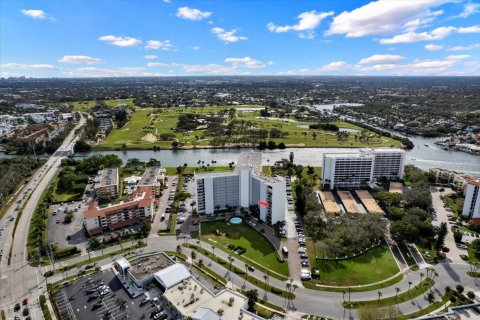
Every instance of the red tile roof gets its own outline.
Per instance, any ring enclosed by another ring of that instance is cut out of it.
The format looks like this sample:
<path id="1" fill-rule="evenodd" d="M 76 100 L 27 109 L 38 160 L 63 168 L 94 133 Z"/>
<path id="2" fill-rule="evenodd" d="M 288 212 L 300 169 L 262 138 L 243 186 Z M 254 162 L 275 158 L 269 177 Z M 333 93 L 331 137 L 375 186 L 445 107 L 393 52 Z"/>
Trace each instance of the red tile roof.
<path id="1" fill-rule="evenodd" d="M 98 201 L 94 200 L 90 202 L 89 207 L 84 213 L 84 218 L 105 217 L 110 215 L 114 215 L 125 210 L 135 210 L 140 207 L 144 207 L 149 206 L 154 202 L 154 198 L 150 189 L 140 187 L 130 195 L 130 201 L 111 205 L 104 207 L 98 207 Z"/>

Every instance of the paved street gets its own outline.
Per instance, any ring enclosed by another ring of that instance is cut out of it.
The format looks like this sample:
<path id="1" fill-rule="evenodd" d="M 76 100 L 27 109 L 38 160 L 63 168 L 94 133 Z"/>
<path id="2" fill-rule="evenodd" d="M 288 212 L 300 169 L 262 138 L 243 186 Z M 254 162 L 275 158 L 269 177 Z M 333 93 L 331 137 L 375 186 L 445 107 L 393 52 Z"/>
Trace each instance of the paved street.
<path id="1" fill-rule="evenodd" d="M 447 235 L 445 239 L 445 246 L 451 250 L 447 254 L 447 259 L 452 262 L 461 263 L 464 261 L 459 256 L 463 254 L 467 254 L 466 250 L 458 248 L 454 240 L 453 233 L 451 230 L 451 225 L 448 220 L 447 213 L 444 207 L 444 203 L 441 198 L 442 195 L 447 195 L 454 192 L 447 187 L 443 193 L 439 192 L 437 187 L 431 187 L 432 202 L 435 212 L 437 212 L 437 221 L 432 221 L 432 224 L 439 226 L 443 222 L 447 223 L 448 227 L 448 231 Z"/>
<path id="2" fill-rule="evenodd" d="M 9 317 L 13 317 L 12 308 L 14 304 L 23 298 L 28 297 L 30 302 L 30 311 L 32 319 L 42 319 L 42 317 L 38 302 L 38 297 L 40 293 L 44 288 L 43 280 L 42 276 L 37 269 L 28 265 L 26 247 L 29 226 L 32 215 L 39 199 L 44 190 L 47 189 L 51 181 L 60 167 L 61 160 L 65 158 L 68 150 L 71 150 L 76 141 L 74 131 L 85 123 L 85 119 L 83 115 L 77 126 L 73 129 L 57 152 L 53 154 L 41 168 L 31 177 L 30 182 L 23 188 L 29 193 L 25 200 L 19 204 L 24 207 L 20 218 L 18 218 L 18 212 L 14 212 L 13 205 L 2 220 L 2 225 L 4 225 L 9 215 L 13 215 L 18 221 L 17 231 L 12 239 L 13 227 L 14 223 L 10 223 L 3 233 L 0 239 L 0 248 L 2 248 L 5 256 L 0 265 L 0 308 L 5 309 L 6 307 Z M 12 250 L 12 255 L 10 261 L 7 260 L 10 250 Z M 18 195 L 17 200 L 22 200 L 22 193 Z"/>

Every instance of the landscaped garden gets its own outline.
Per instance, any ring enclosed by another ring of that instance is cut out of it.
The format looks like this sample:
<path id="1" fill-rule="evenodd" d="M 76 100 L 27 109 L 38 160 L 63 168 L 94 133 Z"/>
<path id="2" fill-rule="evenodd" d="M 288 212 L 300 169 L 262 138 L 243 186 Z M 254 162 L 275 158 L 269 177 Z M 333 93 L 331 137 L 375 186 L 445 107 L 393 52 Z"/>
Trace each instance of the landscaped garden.
<path id="1" fill-rule="evenodd" d="M 271 243 L 260 233 L 245 223 L 233 225 L 223 221 L 212 221 L 201 223 L 201 234 L 202 238 L 211 242 L 219 245 L 221 249 L 233 255 L 233 250 L 229 250 L 228 246 L 233 246 L 238 249 L 244 248 L 245 252 L 239 256 L 246 258 L 252 264 L 256 264 L 285 276 L 289 275 L 287 263 L 279 260 L 278 253 Z"/>
<path id="2" fill-rule="evenodd" d="M 311 265 L 318 268 L 320 272 L 320 278 L 309 281 L 311 283 L 332 286 L 346 286 L 365 285 L 381 281 L 390 278 L 398 273 L 399 269 L 391 252 L 386 244 L 380 245 L 357 257 L 344 260 L 330 261 L 315 259 L 313 244 L 311 241 L 307 243 Z M 319 251 L 316 256 L 319 256 Z"/>
<path id="3" fill-rule="evenodd" d="M 154 147 L 171 148 L 174 141 L 179 148 L 208 147 L 214 146 L 221 147 L 225 145 L 256 146 L 259 141 L 272 141 L 276 146 L 282 142 L 284 146 L 299 147 L 380 147 L 401 146 L 400 142 L 388 137 L 383 137 L 346 122 L 336 121 L 331 123 L 342 129 L 356 130 L 352 132 L 336 132 L 318 129 L 309 129 L 309 125 L 314 124 L 313 122 L 302 122 L 287 118 L 283 119 L 260 117 L 260 110 L 231 112 L 232 107 L 218 107 L 188 108 L 137 108 L 130 120 L 121 128 L 114 128 L 107 138 L 98 145 L 93 147 L 100 149 L 117 149 L 126 147 L 132 149 L 150 149 Z M 185 126 L 179 130 L 175 130 L 179 125 L 179 118 L 184 119 Z M 218 130 L 227 130 L 220 134 Z M 211 119 L 205 124 L 204 119 Z M 254 130 L 255 136 L 250 132 Z"/>

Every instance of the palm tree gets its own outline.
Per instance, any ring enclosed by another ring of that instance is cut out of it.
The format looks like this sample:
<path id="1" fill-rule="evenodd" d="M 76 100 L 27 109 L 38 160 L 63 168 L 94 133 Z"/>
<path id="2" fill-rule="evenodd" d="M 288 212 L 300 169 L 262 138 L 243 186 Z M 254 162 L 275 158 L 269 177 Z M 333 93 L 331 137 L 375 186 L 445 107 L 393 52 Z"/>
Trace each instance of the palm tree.
<path id="1" fill-rule="evenodd" d="M 420 273 L 420 283 L 421 283 L 424 276 L 424 274 L 422 273 Z"/>
<path id="2" fill-rule="evenodd" d="M 263 275 L 265 285 L 264 290 L 265 288 L 265 294 L 267 290 L 267 283 L 268 277 L 265 273 L 265 275 Z"/>
<path id="3" fill-rule="evenodd" d="M 201 249 L 201 244 L 200 240 L 198 240 L 196 241 L 198 249 Z"/>
<path id="4" fill-rule="evenodd" d="M 215 261 L 215 251 L 214 253 L 215 249 L 215 247 L 212 243 L 211 247 L 212 249 L 213 260 Z"/>
<path id="5" fill-rule="evenodd" d="M 192 250 L 191 253 L 192 265 L 193 265 L 196 259 L 196 252 Z"/>
<path id="6" fill-rule="evenodd" d="M 118 302 L 119 308 L 121 311 L 125 310 L 126 306 L 126 302 L 127 303 L 125 299 L 120 299 Z"/>
<path id="7" fill-rule="evenodd" d="M 432 293 L 434 292 L 429 292 L 427 296 L 427 300 L 431 305 L 434 302 L 435 298 L 434 294 Z"/>
<path id="8" fill-rule="evenodd" d="M 378 291 L 378 301 L 379 301 L 382 295 L 382 292 Z"/>
<path id="9" fill-rule="evenodd" d="M 103 312 L 102 315 L 104 320 L 110 320 L 112 315 L 112 312 L 109 310 L 107 310 Z"/>
<path id="10" fill-rule="evenodd" d="M 230 254 L 228 257 L 229 264 L 230 262 L 229 270 L 231 270 L 233 261 L 234 261 L 234 259 Z"/>
<path id="11" fill-rule="evenodd" d="M 182 247 L 179 245 L 177 245 L 176 250 L 177 253 L 180 254 L 182 253 Z"/>

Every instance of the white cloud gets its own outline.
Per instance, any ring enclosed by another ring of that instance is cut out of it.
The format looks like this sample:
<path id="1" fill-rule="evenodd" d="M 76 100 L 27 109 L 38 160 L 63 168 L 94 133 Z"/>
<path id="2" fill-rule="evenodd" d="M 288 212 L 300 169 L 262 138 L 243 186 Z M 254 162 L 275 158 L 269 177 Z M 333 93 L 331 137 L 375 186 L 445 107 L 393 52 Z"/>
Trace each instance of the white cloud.
<path id="1" fill-rule="evenodd" d="M 161 41 L 157 40 L 148 40 L 145 46 L 145 49 L 151 49 L 156 50 L 161 49 L 159 50 L 169 51 L 173 49 L 173 45 L 170 40 Z"/>
<path id="2" fill-rule="evenodd" d="M 459 27 L 457 30 L 457 32 L 461 34 L 468 33 L 480 33 L 480 25 L 474 25 L 476 26 L 464 27 Z"/>
<path id="3" fill-rule="evenodd" d="M 156 62 L 148 62 L 147 65 L 149 67 L 165 67 L 170 65 L 168 64 Z"/>
<path id="4" fill-rule="evenodd" d="M 244 57 L 242 58 L 227 58 L 226 57 L 225 62 L 230 63 L 234 66 L 236 67 L 255 68 L 262 68 L 266 66 L 267 65 L 258 60 L 254 59 L 250 57 Z M 273 62 L 268 62 L 271 63 Z"/>
<path id="5" fill-rule="evenodd" d="M 237 67 L 233 66 L 230 67 L 217 64 L 194 65 L 183 64 L 185 65 L 182 65 L 183 70 L 188 73 L 210 74 L 232 74 L 236 72 L 236 68 Z"/>
<path id="6" fill-rule="evenodd" d="M 463 11 L 458 15 L 451 18 L 465 18 L 469 17 L 469 16 L 480 12 L 480 4 L 476 3 L 472 3 L 471 2 L 464 4 L 464 6 Z"/>
<path id="7" fill-rule="evenodd" d="M 397 63 L 405 59 L 405 57 L 398 55 L 385 54 L 383 55 L 377 54 L 360 60 L 359 64 L 375 64 L 379 65 L 386 64 L 392 64 Z"/>
<path id="8" fill-rule="evenodd" d="M 471 50 L 476 48 L 480 48 L 480 43 L 477 43 L 473 44 L 465 46 L 458 46 L 450 47 L 445 50 L 449 51 L 464 51 Z"/>
<path id="9" fill-rule="evenodd" d="M 429 32 L 427 31 L 419 33 L 413 32 L 409 32 L 402 34 L 396 35 L 391 38 L 380 39 L 380 44 L 389 44 L 408 43 L 412 43 L 422 41 L 442 40 L 446 37 L 455 32 L 459 32 L 458 28 L 451 26 L 446 27 L 439 27 Z"/>
<path id="10" fill-rule="evenodd" d="M 41 19 L 39 20 L 48 19 L 55 20 L 54 18 L 48 15 L 45 11 L 37 9 L 23 9 L 22 8 L 21 13 L 34 19 Z"/>
<path id="11" fill-rule="evenodd" d="M 426 45 L 425 44 L 424 48 L 429 51 L 436 51 L 444 49 L 444 46 L 440 45 L 436 45 L 436 44 L 431 43 Z"/>
<path id="12" fill-rule="evenodd" d="M 53 65 L 47 64 L 31 64 L 13 63 L 8 63 L 4 64 L 1 64 L 0 67 L 3 68 L 19 69 L 24 70 L 52 70 L 57 68 Z"/>
<path id="13" fill-rule="evenodd" d="M 144 55 L 143 57 L 146 59 L 150 59 L 150 60 L 158 58 L 158 56 L 156 55 Z"/>
<path id="14" fill-rule="evenodd" d="M 131 47 L 140 45 L 142 42 L 141 40 L 131 37 L 126 36 L 124 37 L 122 36 L 106 35 L 98 38 L 98 40 L 108 42 L 112 44 L 113 45 L 123 47 Z"/>
<path id="15" fill-rule="evenodd" d="M 177 11 L 176 16 L 183 19 L 186 19 L 194 21 L 199 21 L 207 18 L 211 16 L 212 13 L 208 11 L 201 11 L 198 9 L 186 7 L 179 7 Z"/>
<path id="16" fill-rule="evenodd" d="M 201 48 L 199 46 L 195 46 L 191 48 L 194 50 L 198 50 Z"/>
<path id="17" fill-rule="evenodd" d="M 467 59 L 471 57 L 470 55 L 450 55 L 445 58 L 445 59 L 450 61 L 454 60 L 453 61 L 463 60 Z"/>
<path id="18" fill-rule="evenodd" d="M 103 62 L 101 59 L 83 55 L 66 55 L 64 56 L 58 60 L 59 62 L 75 64 L 98 64 Z"/>
<path id="19" fill-rule="evenodd" d="M 242 40 L 246 40 L 249 38 L 242 36 L 237 36 L 236 34 L 237 30 L 235 29 L 230 30 L 232 31 L 228 31 L 222 28 L 218 27 L 215 27 L 211 29 L 211 31 L 217 38 L 226 43 L 234 43 Z"/>
<path id="20" fill-rule="evenodd" d="M 352 66 L 351 65 L 344 61 L 334 61 L 323 66 L 322 69 L 322 70 L 327 71 L 336 71 L 348 69 Z"/>
<path id="21" fill-rule="evenodd" d="M 340 34 L 344 34 L 348 37 L 361 37 L 369 35 L 383 35 L 393 33 L 403 28 L 412 29 L 415 25 L 419 25 L 423 24 L 425 19 L 429 19 L 441 12 L 432 13 L 429 9 L 440 5 L 448 0 L 399 1 L 383 0 L 378 0 L 369 3 L 350 12 L 345 11 L 335 17 L 332 22 L 329 29 L 326 33 L 327 35 Z M 418 22 L 411 22 L 418 18 Z"/>
<path id="22" fill-rule="evenodd" d="M 171 3 L 171 0 L 163 0 L 163 2 L 167 3 Z"/>
<path id="23" fill-rule="evenodd" d="M 114 69 L 105 68 L 89 67 L 85 67 L 83 68 L 78 68 L 74 70 L 65 72 L 64 74 L 69 77 L 122 77 L 145 76 L 150 76 L 150 73 L 144 72 L 146 68 L 138 67 L 125 67 Z"/>
<path id="24" fill-rule="evenodd" d="M 308 12 L 304 12 L 298 15 L 297 18 L 299 20 L 297 24 L 293 25 L 289 25 L 279 26 L 271 22 L 267 24 L 267 28 L 272 32 L 277 33 L 281 33 L 291 31 L 295 31 L 300 32 L 299 36 L 304 39 L 310 39 L 314 38 L 315 34 L 313 30 L 316 29 L 325 18 L 334 14 L 334 11 L 324 12 L 318 12 L 314 10 Z"/>

